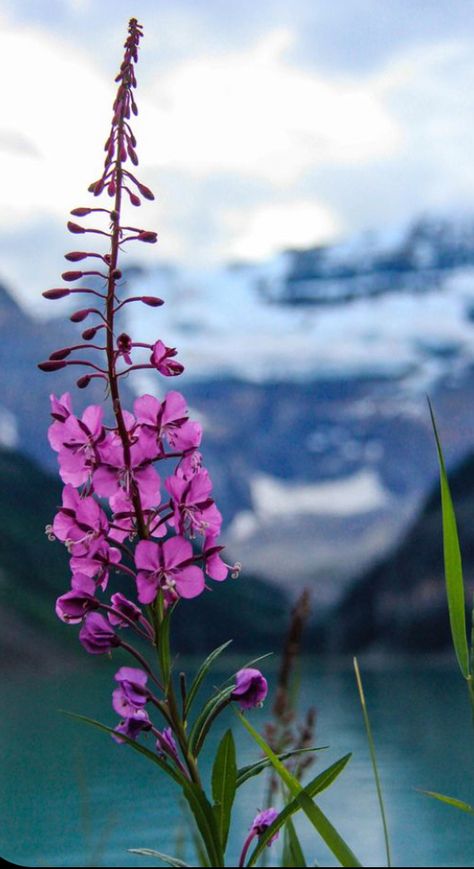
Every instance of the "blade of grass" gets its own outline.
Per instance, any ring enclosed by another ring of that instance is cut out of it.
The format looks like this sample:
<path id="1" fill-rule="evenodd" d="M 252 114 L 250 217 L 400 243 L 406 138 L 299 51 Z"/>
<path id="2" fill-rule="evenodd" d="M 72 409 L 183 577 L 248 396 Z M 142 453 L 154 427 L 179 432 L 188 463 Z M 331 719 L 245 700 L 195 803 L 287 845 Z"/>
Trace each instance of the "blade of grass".
<path id="1" fill-rule="evenodd" d="M 462 561 L 455 513 L 451 495 L 442 448 L 431 403 L 428 398 L 428 404 L 435 438 L 439 464 L 441 495 L 443 535 L 444 563 L 449 615 L 453 645 L 461 672 L 465 679 L 470 679 L 469 653 L 468 649 Z"/>
<path id="2" fill-rule="evenodd" d="M 451 797 L 435 792 L 420 790 L 420 792 L 427 796 L 449 805 L 460 810 L 469 814 L 474 815 L 474 807 L 456 798 Z"/>
<path id="3" fill-rule="evenodd" d="M 354 657 L 353 662 L 357 684 L 367 737 L 374 776 L 383 828 L 384 837 L 387 862 L 387 866 L 391 868 L 391 851 L 389 834 L 379 773 L 373 736 L 367 708 L 364 690 L 357 658 Z"/>

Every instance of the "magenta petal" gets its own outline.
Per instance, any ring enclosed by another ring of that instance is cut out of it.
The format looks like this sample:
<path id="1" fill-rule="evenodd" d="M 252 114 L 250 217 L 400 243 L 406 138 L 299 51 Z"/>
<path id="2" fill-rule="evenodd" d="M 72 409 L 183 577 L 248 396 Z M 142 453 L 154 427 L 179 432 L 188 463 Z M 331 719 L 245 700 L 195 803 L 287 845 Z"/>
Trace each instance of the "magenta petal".
<path id="1" fill-rule="evenodd" d="M 152 574 L 145 572 L 139 572 L 137 575 L 137 583 L 138 599 L 140 603 L 147 604 L 151 604 L 155 599 L 157 595 L 159 582 L 157 577 Z"/>
<path id="2" fill-rule="evenodd" d="M 101 466 L 95 470 L 93 477 L 94 491 L 101 497 L 110 497 L 118 491 L 120 490 L 117 473 L 110 469 L 104 466 Z"/>
<path id="3" fill-rule="evenodd" d="M 206 572 L 214 581 L 222 581 L 226 579 L 228 574 L 228 568 L 217 553 L 208 558 L 206 562 Z"/>
<path id="4" fill-rule="evenodd" d="M 160 568 L 159 545 L 150 541 L 142 540 L 137 545 L 135 551 L 135 562 L 136 566 L 139 570 L 156 571 Z"/>
<path id="5" fill-rule="evenodd" d="M 82 421 L 88 428 L 93 438 L 97 438 L 101 431 L 104 411 L 102 406 L 98 405 L 90 405 L 85 410 L 82 416 Z"/>
<path id="6" fill-rule="evenodd" d="M 196 566 L 188 566 L 179 571 L 174 577 L 176 584 L 177 591 L 182 598 L 189 599 L 193 598 L 201 594 L 205 587 L 204 575 L 201 569 Z"/>
<path id="7" fill-rule="evenodd" d="M 151 395 L 145 394 L 134 401 L 134 410 L 138 423 L 152 426 L 156 426 L 157 417 L 161 408 L 161 402 Z"/>
<path id="8" fill-rule="evenodd" d="M 193 556 L 192 544 L 182 536 L 176 536 L 167 540 L 162 544 L 163 558 L 163 563 L 166 570 L 174 568 Z"/>

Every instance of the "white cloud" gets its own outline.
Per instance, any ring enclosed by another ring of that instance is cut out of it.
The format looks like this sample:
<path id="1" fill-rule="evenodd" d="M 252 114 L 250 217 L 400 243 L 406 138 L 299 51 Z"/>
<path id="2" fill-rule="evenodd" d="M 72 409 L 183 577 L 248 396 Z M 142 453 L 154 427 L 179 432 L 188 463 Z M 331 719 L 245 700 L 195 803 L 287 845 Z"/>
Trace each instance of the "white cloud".
<path id="1" fill-rule="evenodd" d="M 285 248 L 309 246 L 331 240 L 340 232 L 340 225 L 337 217 L 329 209 L 313 200 L 291 200 L 287 202 L 265 204 L 248 209 L 230 210 L 224 216 L 228 229 L 229 244 L 225 254 L 230 257 L 256 259 L 262 259 Z"/>
<path id="2" fill-rule="evenodd" d="M 148 162 L 198 175 L 214 172 L 238 172 L 244 177 L 256 177 L 268 180 L 277 186 L 292 183 L 312 167 L 329 163 L 353 164 L 391 155 L 398 147 L 400 133 L 369 81 L 362 83 L 348 79 L 326 79 L 315 73 L 297 69 L 285 60 L 285 53 L 295 38 L 289 30 L 278 30 L 270 33 L 255 45 L 239 51 L 195 57 L 179 64 L 158 80 L 147 94 L 155 108 L 154 117 L 149 112 L 147 127 L 153 127 L 154 135 L 146 138 L 144 154 Z"/>

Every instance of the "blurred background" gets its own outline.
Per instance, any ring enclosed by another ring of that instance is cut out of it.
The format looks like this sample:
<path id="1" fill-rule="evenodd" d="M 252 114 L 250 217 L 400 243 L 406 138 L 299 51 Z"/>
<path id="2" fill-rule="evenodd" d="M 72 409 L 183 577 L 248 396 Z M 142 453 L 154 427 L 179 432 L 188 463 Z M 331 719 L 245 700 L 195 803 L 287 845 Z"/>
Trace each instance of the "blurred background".
<path id="1" fill-rule="evenodd" d="M 474 579 L 474 5 L 443 0 L 345 0 L 175 1 L 0 0 L 0 72 L 3 83 L 0 127 L 0 648 L 6 671 L 53 674 L 84 660 L 73 631 L 54 621 L 53 599 L 68 586 L 67 559 L 59 544 L 48 543 L 43 531 L 60 499 L 55 457 L 46 440 L 50 393 L 74 392 L 75 408 L 101 400 L 100 391 L 75 392 L 69 371 L 45 375 L 35 365 L 78 333 L 68 321 L 68 300 L 50 304 L 40 293 L 59 284 L 64 252 L 75 246 L 65 228 L 69 209 L 91 202 L 86 187 L 99 175 L 126 22 L 134 14 L 146 28 L 139 63 L 137 136 L 141 178 L 158 198 L 130 216 L 159 233 L 158 246 L 130 251 L 124 261 L 124 293 L 157 292 L 167 304 L 152 314 L 131 309 L 124 327 L 138 340 L 157 340 L 176 347 L 187 371 L 178 383 L 141 377 L 127 383 L 126 400 L 137 390 L 163 395 L 166 388 L 180 388 L 204 428 L 203 452 L 225 520 L 225 538 L 231 558 L 243 562 L 243 575 L 184 607 L 175 644 L 185 652 L 202 651 L 234 635 L 236 650 L 278 648 L 292 601 L 305 586 L 311 590 L 314 610 L 305 645 L 309 652 L 434 653 L 448 644 L 436 458 L 426 399 L 432 399 L 449 465 L 469 588 Z"/>

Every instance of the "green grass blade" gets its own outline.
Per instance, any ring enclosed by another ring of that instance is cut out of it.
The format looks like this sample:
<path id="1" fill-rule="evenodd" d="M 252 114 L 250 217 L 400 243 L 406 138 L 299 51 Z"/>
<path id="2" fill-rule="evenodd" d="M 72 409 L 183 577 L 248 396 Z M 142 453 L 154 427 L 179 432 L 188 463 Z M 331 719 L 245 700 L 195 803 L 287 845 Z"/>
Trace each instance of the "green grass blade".
<path id="1" fill-rule="evenodd" d="M 474 815 L 474 807 L 458 799 L 451 797 L 435 792 L 420 790 L 420 792 L 429 797 L 451 806 L 457 809 L 469 814 Z"/>
<path id="2" fill-rule="evenodd" d="M 466 680 L 470 674 L 470 669 L 466 622 L 465 601 L 462 561 L 457 528 L 456 518 L 449 485 L 443 453 L 432 406 L 428 399 L 432 424 L 436 442 L 440 473 L 444 559 L 445 576 L 451 632 L 454 648 L 460 669 Z"/>
<path id="3" fill-rule="evenodd" d="M 182 867 L 189 867 L 189 864 L 181 860 L 152 849 L 142 848 L 138 848 L 136 849 L 127 849 L 129 853 L 136 854 L 141 856 L 157 858 L 166 865 L 173 867 L 177 867 L 177 869 L 182 869 Z"/>
<path id="4" fill-rule="evenodd" d="M 307 794 L 299 782 L 282 763 L 274 753 L 271 748 L 246 719 L 242 714 L 237 712 L 238 716 L 246 729 L 271 761 L 275 770 L 296 800 L 300 803 L 301 807 L 314 827 L 333 854 L 343 867 L 360 867 L 360 863 L 349 847 L 322 811 Z"/>
<path id="5" fill-rule="evenodd" d="M 244 784 L 247 780 L 259 774 L 264 770 L 271 766 L 271 762 L 268 758 L 264 758 L 249 765 L 239 769 L 237 775 L 237 788 Z M 293 757 L 308 753 L 325 750 L 328 746 L 323 746 L 321 747 L 312 747 L 301 749 L 297 749 L 277 755 L 279 760 L 283 761 Z"/>
<path id="6" fill-rule="evenodd" d="M 369 717 L 366 702 L 361 676 L 358 664 L 357 657 L 353 661 L 357 684 L 367 737 L 372 765 L 383 828 L 387 862 L 387 866 L 391 868 L 391 852 L 390 841 L 381 784 L 377 761 L 374 741 Z"/>

